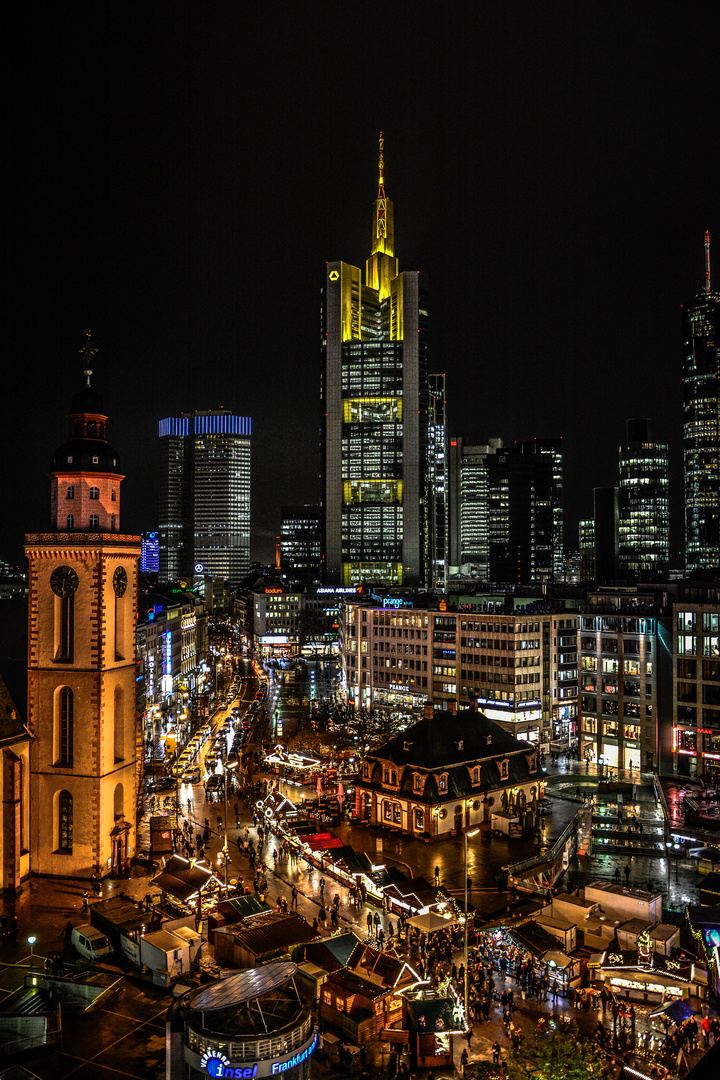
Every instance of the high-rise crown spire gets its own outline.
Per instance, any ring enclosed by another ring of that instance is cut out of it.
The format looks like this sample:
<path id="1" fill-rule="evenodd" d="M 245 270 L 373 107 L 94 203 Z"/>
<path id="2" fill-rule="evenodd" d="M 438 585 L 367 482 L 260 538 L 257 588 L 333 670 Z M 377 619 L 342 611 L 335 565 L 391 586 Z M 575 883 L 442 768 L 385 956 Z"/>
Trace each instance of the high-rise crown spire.
<path id="1" fill-rule="evenodd" d="M 711 292 L 711 280 L 710 257 L 710 235 L 709 230 L 706 230 L 705 235 L 704 247 L 705 249 L 705 283 L 704 290 L 707 295 Z"/>
<path id="2" fill-rule="evenodd" d="M 394 233 L 393 210 L 392 202 L 386 196 L 384 182 L 384 157 L 383 153 L 384 143 L 383 133 L 380 131 L 379 144 L 378 181 L 378 193 L 374 208 L 371 256 L 379 252 L 394 258 Z"/>
<path id="3" fill-rule="evenodd" d="M 384 143 L 383 134 L 381 130 L 379 140 L 379 176 L 378 199 L 385 199 L 384 182 L 384 166 L 383 149 Z"/>

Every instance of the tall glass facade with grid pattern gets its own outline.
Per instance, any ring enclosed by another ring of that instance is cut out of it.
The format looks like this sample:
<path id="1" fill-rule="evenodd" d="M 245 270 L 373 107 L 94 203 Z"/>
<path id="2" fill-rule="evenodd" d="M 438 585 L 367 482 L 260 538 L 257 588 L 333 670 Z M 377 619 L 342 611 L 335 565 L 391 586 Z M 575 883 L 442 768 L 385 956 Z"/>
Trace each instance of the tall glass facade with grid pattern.
<path id="1" fill-rule="evenodd" d="M 719 373 L 720 343 L 717 336 L 718 293 L 712 290 L 710 280 L 709 237 L 706 233 L 706 275 L 705 288 L 684 311 L 684 347 L 683 370 L 685 516 L 685 558 L 687 571 L 719 571 L 720 567 L 720 458 Z"/>
<path id="2" fill-rule="evenodd" d="M 234 586 L 248 573 L 250 560 L 251 420 L 222 411 L 206 411 L 160 420 L 159 431 L 161 450 L 159 549 L 159 581 L 165 582 L 200 574 L 221 578 Z"/>
<path id="3" fill-rule="evenodd" d="M 427 284 L 420 272 L 400 272 L 394 253 L 394 222 L 392 202 L 385 197 L 382 151 L 378 197 L 374 205 L 371 253 L 365 272 L 345 262 L 328 262 L 322 286 L 322 322 L 321 449 L 323 492 L 323 526 L 324 580 L 329 584 L 428 585 L 434 582 L 439 564 L 438 543 L 431 542 L 430 533 L 436 526 L 437 513 L 432 513 L 428 455 L 429 433 L 428 324 Z"/>

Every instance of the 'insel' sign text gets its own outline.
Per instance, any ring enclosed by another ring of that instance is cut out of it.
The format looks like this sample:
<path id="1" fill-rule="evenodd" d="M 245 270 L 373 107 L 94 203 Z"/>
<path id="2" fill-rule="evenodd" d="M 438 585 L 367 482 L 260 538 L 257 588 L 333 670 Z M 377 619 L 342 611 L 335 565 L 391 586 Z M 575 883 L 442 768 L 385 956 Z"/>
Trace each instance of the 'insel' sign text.
<path id="1" fill-rule="evenodd" d="M 264 1061 L 238 1066 L 233 1065 L 224 1055 L 206 1052 L 201 1060 L 201 1066 L 205 1067 L 208 1075 L 216 1080 L 255 1080 L 258 1076 L 278 1075 L 308 1059 L 317 1047 L 317 1035 L 315 1035 L 309 1045 L 291 1057 L 278 1061 Z"/>

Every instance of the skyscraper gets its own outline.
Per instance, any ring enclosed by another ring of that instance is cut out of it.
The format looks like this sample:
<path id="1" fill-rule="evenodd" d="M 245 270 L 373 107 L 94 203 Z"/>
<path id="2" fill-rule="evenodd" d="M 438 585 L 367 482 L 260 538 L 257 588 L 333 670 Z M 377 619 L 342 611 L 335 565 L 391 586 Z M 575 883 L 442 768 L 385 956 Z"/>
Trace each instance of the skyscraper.
<path id="1" fill-rule="evenodd" d="M 519 442 L 487 457 L 488 500 L 489 574 L 492 582 L 510 584 L 559 581 L 563 579 L 563 504 L 562 451 L 561 440 L 536 439 L 531 442 Z"/>
<path id="2" fill-rule="evenodd" d="M 430 374 L 429 378 L 428 449 L 428 562 L 424 579 L 430 587 L 443 591 L 447 585 L 449 528 L 448 453 L 446 419 L 445 374 Z"/>
<path id="3" fill-rule="evenodd" d="M 30 863 L 32 872 L 55 877 L 89 877 L 92 872 L 126 871 L 136 843 L 134 825 L 136 812 L 139 734 L 136 719 L 136 663 L 137 573 L 141 537 L 120 534 L 120 486 L 123 479 L 118 455 L 106 440 L 107 415 L 101 397 L 89 386 L 91 371 L 87 368 L 88 385 L 72 398 L 69 438 L 54 454 L 51 472 L 51 532 L 26 536 L 26 552 L 29 562 L 28 726 L 32 734 L 31 763 Z M 95 351 L 89 340 L 84 351 L 88 361 Z"/>
<path id="4" fill-rule="evenodd" d="M 164 582 L 199 574 L 222 578 L 235 587 L 250 568 L 250 509 L 251 419 L 220 410 L 186 414 L 161 420 L 159 426 L 161 457 L 159 524 L 159 581 Z"/>
<path id="5" fill-rule="evenodd" d="M 426 279 L 420 272 L 400 272 L 395 252 L 393 203 L 385 194 L 383 148 L 381 135 L 378 194 L 373 209 L 371 252 L 364 271 L 343 261 L 328 262 L 322 289 L 322 331 L 321 444 L 325 579 L 330 584 L 355 585 L 365 581 L 385 585 L 426 585 L 432 556 L 428 520 L 428 311 Z"/>
<path id="6" fill-rule="evenodd" d="M 618 552 L 620 576 L 655 581 L 667 573 L 669 566 L 669 462 L 667 444 L 652 442 L 650 421 L 646 419 L 627 420 L 625 442 L 619 449 L 619 536 Z"/>
<path id="7" fill-rule="evenodd" d="M 450 560 L 452 572 L 484 581 L 489 580 L 489 531 L 488 524 L 489 502 L 487 459 L 489 455 L 502 452 L 503 443 L 501 438 L 490 439 L 489 443 L 477 446 L 467 446 L 461 436 L 450 440 L 449 454 L 450 490 Z"/>
<path id="8" fill-rule="evenodd" d="M 320 585 L 322 576 L 321 547 L 321 519 L 322 515 L 320 506 L 307 505 L 283 506 L 281 510 L 281 532 L 280 537 L 281 567 L 287 584 L 291 587 Z"/>
<path id="9" fill-rule="evenodd" d="M 712 290 L 710 271 L 710 235 L 705 233 L 705 281 L 703 289 L 684 311 L 684 349 L 683 370 L 685 517 L 685 558 L 687 571 L 718 571 L 720 566 L 720 438 L 718 361 L 720 350 L 717 334 L 718 293 Z"/>

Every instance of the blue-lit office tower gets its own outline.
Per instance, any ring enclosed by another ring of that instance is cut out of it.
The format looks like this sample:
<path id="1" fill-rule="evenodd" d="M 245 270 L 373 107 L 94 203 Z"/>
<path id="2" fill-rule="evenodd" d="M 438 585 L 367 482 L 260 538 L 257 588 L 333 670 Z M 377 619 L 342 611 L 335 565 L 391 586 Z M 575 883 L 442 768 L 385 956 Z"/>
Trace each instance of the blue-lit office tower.
<path id="1" fill-rule="evenodd" d="M 142 573 L 159 573 L 159 537 L 157 532 L 142 533 L 141 542 L 142 546 L 141 551 L 141 555 L 140 568 Z"/>
<path id="2" fill-rule="evenodd" d="M 251 419 L 221 410 L 183 414 L 163 419 L 159 425 L 161 460 L 159 523 L 159 581 L 164 582 L 204 574 L 224 579 L 233 587 L 248 573 L 250 560 Z"/>
<path id="3" fill-rule="evenodd" d="M 705 233 L 705 281 L 703 290 L 684 310 L 684 354 L 683 371 L 684 393 L 685 560 L 687 571 L 719 571 L 720 566 L 720 438 L 718 361 L 720 350 L 717 334 L 718 293 L 712 290 L 710 272 L 710 235 Z"/>
<path id="4" fill-rule="evenodd" d="M 621 578 L 650 581 L 662 579 L 669 570 L 669 462 L 667 445 L 652 441 L 650 419 L 628 419 L 626 426 L 626 439 L 619 449 L 619 524 L 618 557 Z"/>
<path id="5" fill-rule="evenodd" d="M 373 207 L 371 249 L 364 276 L 360 268 L 338 260 L 327 263 L 322 286 L 321 319 L 322 335 L 321 436 L 324 572 L 326 583 L 348 586 L 360 584 L 423 586 L 429 584 L 432 546 L 429 538 L 428 485 L 428 303 L 425 277 L 416 271 L 400 272 L 394 253 L 393 203 L 385 195 L 381 140 L 378 196 Z"/>

